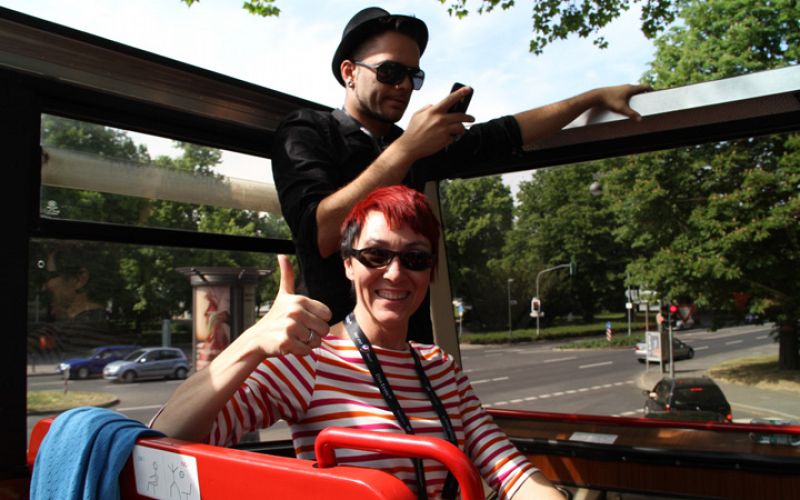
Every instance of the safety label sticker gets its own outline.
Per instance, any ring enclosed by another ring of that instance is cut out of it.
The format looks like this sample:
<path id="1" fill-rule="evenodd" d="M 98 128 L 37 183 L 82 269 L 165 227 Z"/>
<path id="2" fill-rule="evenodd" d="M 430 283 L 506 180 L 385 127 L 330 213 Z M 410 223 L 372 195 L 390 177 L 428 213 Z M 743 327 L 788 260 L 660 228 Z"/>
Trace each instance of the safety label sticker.
<path id="1" fill-rule="evenodd" d="M 137 492 L 144 496 L 161 500 L 200 500 L 199 482 L 195 457 L 188 456 L 138 445 L 133 449 L 133 461 Z"/>

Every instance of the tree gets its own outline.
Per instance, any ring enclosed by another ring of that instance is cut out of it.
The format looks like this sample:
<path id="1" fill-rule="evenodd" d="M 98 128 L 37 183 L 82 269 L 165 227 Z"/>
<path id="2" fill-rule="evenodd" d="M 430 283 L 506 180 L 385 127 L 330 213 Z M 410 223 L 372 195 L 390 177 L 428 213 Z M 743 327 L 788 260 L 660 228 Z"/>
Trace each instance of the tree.
<path id="1" fill-rule="evenodd" d="M 578 272 L 570 279 L 566 270 L 561 274 L 556 273 L 543 275 L 540 281 L 540 297 L 550 318 L 571 312 L 582 315 L 586 321 L 591 321 L 597 312 L 620 307 L 623 287 L 622 275 L 630 253 L 612 237 L 613 215 L 608 208 L 606 198 L 592 196 L 588 188 L 594 179 L 602 176 L 612 166 L 610 162 L 592 162 L 576 165 L 538 170 L 532 175 L 530 180 L 521 182 L 516 211 L 516 225 L 509 238 L 504 253 L 508 259 L 525 260 L 524 268 L 530 291 L 535 292 L 535 278 L 539 271 L 558 265 L 573 262 L 577 264 Z"/>
<path id="2" fill-rule="evenodd" d="M 467 180 L 455 180 L 443 182 L 441 186 L 443 224 L 446 228 L 445 239 L 453 296 L 462 298 L 465 304 L 472 305 L 472 310 L 465 318 L 465 322 L 481 328 L 502 326 L 507 323 L 507 310 L 506 295 L 502 293 L 486 293 L 490 290 L 505 290 L 507 278 L 514 276 L 505 273 L 497 267 L 502 256 L 505 233 L 511 228 L 513 204 L 509 188 L 503 184 L 499 175 Z"/>
<path id="3" fill-rule="evenodd" d="M 731 313 L 755 313 L 777 324 L 780 347 L 779 365 L 783 370 L 800 368 L 798 352 L 798 319 L 800 315 L 800 197 L 800 139 L 797 134 L 781 134 L 768 137 L 742 139 L 645 155 L 632 161 L 609 177 L 609 184 L 618 190 L 614 206 L 618 219 L 617 239 L 635 248 L 642 256 L 629 270 L 669 298 L 687 297 L 701 305 Z M 800 5 L 795 1 L 781 0 L 767 3 L 754 0 L 694 0 L 683 3 L 680 16 L 684 22 L 656 40 L 657 56 L 646 78 L 654 87 L 669 87 L 736 75 L 798 63 Z"/>
<path id="4" fill-rule="evenodd" d="M 105 269 L 103 278 L 114 281 L 112 302 L 115 319 L 139 333 L 147 323 L 183 312 L 180 304 L 190 300 L 191 292 L 187 278 L 175 270 L 179 267 L 231 266 L 275 269 L 274 256 L 243 252 L 154 247 L 128 247 L 94 244 L 114 265 Z M 158 227 L 194 231 L 289 239 L 288 228 L 281 218 L 246 210 L 237 210 L 152 199 L 147 199 L 99 192 L 44 186 L 42 213 L 49 217 Z M 135 165 L 147 165 L 204 176 L 216 176 L 215 168 L 221 160 L 221 150 L 176 141 L 175 145 L 182 153 L 176 158 L 161 156 L 152 160 L 145 146 L 136 144 L 126 132 L 92 123 L 45 115 L 42 122 L 42 144 L 47 147 L 68 149 L 128 162 Z M 272 298 L 277 290 L 277 275 L 261 281 L 257 288 L 257 303 L 263 303 Z M 34 241 L 33 255 L 43 255 L 47 242 Z M 31 297 L 35 296 L 39 284 L 31 279 Z"/>
<path id="5" fill-rule="evenodd" d="M 542 53 L 546 45 L 574 34 L 584 38 L 594 35 L 641 0 L 536 0 L 532 4 L 533 38 L 530 42 L 530 51 L 538 54 Z M 641 30 L 646 37 L 653 38 L 674 21 L 679 0 L 643 0 L 641 17 Z M 275 0 L 245 0 L 242 7 L 251 13 L 265 17 L 280 15 L 280 10 L 275 4 Z M 497 7 L 506 10 L 515 6 L 515 0 L 478 0 L 478 6 L 473 10 L 479 14 L 490 13 Z M 449 14 L 460 19 L 469 15 L 468 0 L 451 0 L 447 10 Z M 602 48 L 607 47 L 607 42 L 603 36 L 597 36 L 592 43 Z M 200 0 L 180 0 L 190 6 Z M 448 0 L 438 0 L 442 5 Z"/>

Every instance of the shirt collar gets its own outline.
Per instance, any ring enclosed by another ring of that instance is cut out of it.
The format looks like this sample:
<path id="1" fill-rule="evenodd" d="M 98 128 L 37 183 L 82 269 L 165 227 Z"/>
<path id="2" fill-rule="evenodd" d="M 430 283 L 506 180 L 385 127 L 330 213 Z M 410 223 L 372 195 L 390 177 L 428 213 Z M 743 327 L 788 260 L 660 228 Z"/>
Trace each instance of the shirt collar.
<path id="1" fill-rule="evenodd" d="M 376 138 L 354 118 L 342 109 L 334 109 L 332 113 L 333 117 L 339 122 L 342 131 L 344 135 L 348 135 L 359 132 L 363 133 L 378 143 L 388 146 L 402 134 L 403 130 L 396 125 L 393 125 L 387 134 L 381 138 Z"/>

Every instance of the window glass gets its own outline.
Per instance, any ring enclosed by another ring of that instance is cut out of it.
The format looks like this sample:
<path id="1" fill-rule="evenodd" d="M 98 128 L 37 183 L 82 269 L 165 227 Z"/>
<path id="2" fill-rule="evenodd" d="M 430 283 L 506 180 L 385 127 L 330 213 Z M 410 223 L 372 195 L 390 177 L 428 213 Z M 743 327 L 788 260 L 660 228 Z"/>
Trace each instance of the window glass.
<path id="1" fill-rule="evenodd" d="M 500 176 L 442 182 L 440 193 L 450 277 L 457 327 L 461 334 L 463 364 L 481 401 L 488 407 L 610 416 L 644 417 L 643 405 L 661 377 L 707 376 L 716 382 L 732 406 L 734 422 L 749 423 L 755 419 L 800 422 L 800 371 L 789 360 L 797 361 L 798 311 L 795 298 L 800 296 L 800 135 L 776 134 L 542 169 L 514 175 L 520 182 L 510 185 Z M 653 332 L 655 360 L 661 352 L 665 363 L 636 359 L 635 343 L 645 341 L 645 332 Z M 540 305 L 540 312 L 530 310 L 534 298 Z"/>
<path id="2" fill-rule="evenodd" d="M 276 255 L 270 254 L 121 245 L 102 242 L 35 239 L 30 242 L 30 287 L 28 291 L 28 434 L 39 419 L 63 411 L 62 403 L 68 407 L 113 402 L 110 407 L 146 424 L 187 374 L 195 371 L 201 359 L 206 364 L 244 328 L 252 324 L 267 311 L 277 291 Z M 146 356 L 149 361 L 160 359 L 166 365 L 163 370 L 152 374 L 136 372 L 128 378 L 126 371 L 137 366 L 146 349 L 164 346 L 178 348 L 186 354 L 185 360 L 176 351 L 157 349 Z M 201 273 L 214 287 L 204 286 L 197 273 Z M 108 375 L 103 371 L 116 365 L 120 369 Z M 106 348 L 102 355 L 92 358 L 98 348 Z"/>
<path id="3" fill-rule="evenodd" d="M 288 238 L 289 232 L 281 214 L 271 176 L 270 160 L 184 142 L 179 142 L 91 123 L 45 114 L 42 118 L 41 139 L 42 151 L 42 186 L 40 214 L 48 218 L 111 223 L 259 237 Z"/>

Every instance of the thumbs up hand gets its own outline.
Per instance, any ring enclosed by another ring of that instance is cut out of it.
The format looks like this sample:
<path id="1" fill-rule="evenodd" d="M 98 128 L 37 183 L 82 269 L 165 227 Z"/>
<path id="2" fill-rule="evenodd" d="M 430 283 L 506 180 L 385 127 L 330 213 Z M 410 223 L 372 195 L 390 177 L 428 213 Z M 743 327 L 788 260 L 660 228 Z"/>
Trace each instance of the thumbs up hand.
<path id="1" fill-rule="evenodd" d="M 243 334 L 252 337 L 266 358 L 285 354 L 306 355 L 314 348 L 320 346 L 321 340 L 329 331 L 330 309 L 323 303 L 304 296 L 294 294 L 294 274 L 292 266 L 287 256 L 278 254 L 279 269 L 281 273 L 279 291 L 269 312 L 260 320 Z"/>

